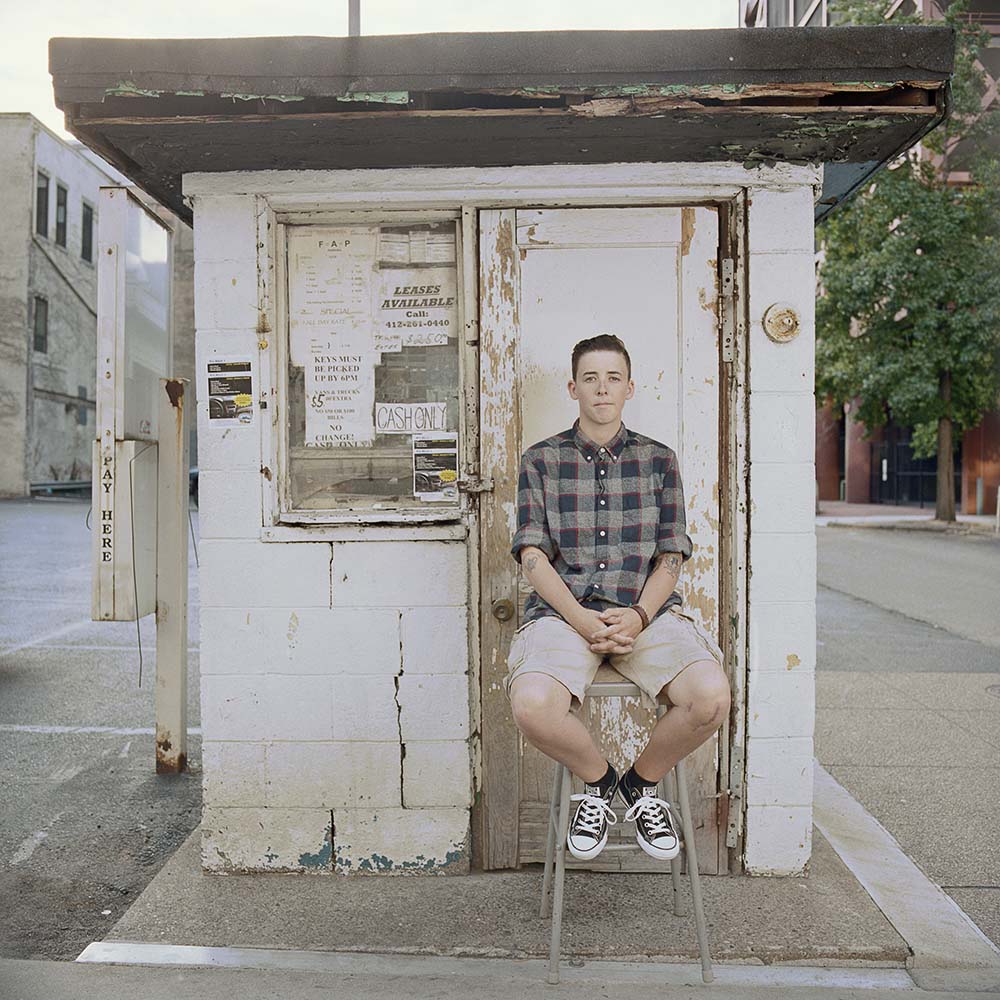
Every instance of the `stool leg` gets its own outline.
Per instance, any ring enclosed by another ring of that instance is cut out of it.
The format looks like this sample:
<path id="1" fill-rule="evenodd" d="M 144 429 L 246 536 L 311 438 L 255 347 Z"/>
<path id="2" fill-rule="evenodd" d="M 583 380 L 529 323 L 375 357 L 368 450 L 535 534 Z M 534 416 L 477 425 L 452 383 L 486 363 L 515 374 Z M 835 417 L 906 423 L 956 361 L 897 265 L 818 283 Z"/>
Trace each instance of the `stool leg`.
<path id="1" fill-rule="evenodd" d="M 673 911 L 676 916 L 683 916 L 685 912 L 684 901 L 681 892 L 681 860 L 679 852 L 670 862 L 673 897 Z M 676 805 L 678 801 L 677 796 L 677 783 L 673 768 L 665 778 L 667 801 Z"/>
<path id="2" fill-rule="evenodd" d="M 560 797 L 560 787 L 562 772 L 562 765 L 557 762 L 554 767 L 553 779 L 548 810 L 549 816 L 540 913 L 541 918 L 547 918 L 550 914 L 552 880 L 558 824 L 558 812 Z"/>
<path id="3" fill-rule="evenodd" d="M 556 844 L 554 894 L 549 963 L 547 982 L 554 985 L 559 983 L 559 967 L 560 945 L 564 890 L 566 841 L 569 819 L 570 798 L 572 778 L 571 774 L 566 766 L 560 766 L 560 796 L 559 821 Z"/>
<path id="4" fill-rule="evenodd" d="M 691 887 L 697 934 L 701 960 L 703 981 L 708 984 L 714 980 L 711 962 L 699 877 L 694 838 L 694 831 L 686 782 L 685 761 L 678 761 L 675 769 L 684 835 L 684 847 Z"/>

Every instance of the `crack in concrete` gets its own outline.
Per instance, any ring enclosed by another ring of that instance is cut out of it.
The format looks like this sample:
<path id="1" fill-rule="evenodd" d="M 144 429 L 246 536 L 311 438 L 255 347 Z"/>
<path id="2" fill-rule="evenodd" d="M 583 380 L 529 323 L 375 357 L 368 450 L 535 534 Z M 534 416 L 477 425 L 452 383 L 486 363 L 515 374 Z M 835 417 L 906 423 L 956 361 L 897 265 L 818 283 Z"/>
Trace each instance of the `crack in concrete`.
<path id="1" fill-rule="evenodd" d="M 406 809 L 404 789 L 404 774 L 406 747 L 402 733 L 401 716 L 402 708 L 399 695 L 400 682 L 403 672 L 402 611 L 398 615 L 399 655 L 398 673 L 394 677 L 394 696 L 397 712 L 397 725 L 400 748 L 400 764 L 399 768 L 400 776 L 400 802 L 401 808 Z"/>

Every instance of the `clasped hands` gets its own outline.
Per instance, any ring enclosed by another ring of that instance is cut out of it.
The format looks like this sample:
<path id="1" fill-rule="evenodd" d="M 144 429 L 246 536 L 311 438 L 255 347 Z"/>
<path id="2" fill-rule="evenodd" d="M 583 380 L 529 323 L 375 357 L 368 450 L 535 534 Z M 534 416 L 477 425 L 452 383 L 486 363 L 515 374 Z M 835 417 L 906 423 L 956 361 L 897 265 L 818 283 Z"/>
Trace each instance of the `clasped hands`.
<path id="1" fill-rule="evenodd" d="M 582 607 L 572 625 L 588 643 L 591 651 L 600 654 L 620 654 L 632 651 L 635 639 L 643 628 L 642 620 L 638 612 L 631 608 L 608 608 L 604 613 Z"/>

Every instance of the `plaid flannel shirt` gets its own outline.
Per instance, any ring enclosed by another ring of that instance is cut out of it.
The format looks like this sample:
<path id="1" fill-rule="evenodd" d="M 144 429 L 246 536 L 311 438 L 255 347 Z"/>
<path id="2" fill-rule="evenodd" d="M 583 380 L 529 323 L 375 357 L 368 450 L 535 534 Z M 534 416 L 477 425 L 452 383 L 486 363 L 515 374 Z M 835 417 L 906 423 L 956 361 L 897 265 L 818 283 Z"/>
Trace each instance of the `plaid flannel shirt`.
<path id="1" fill-rule="evenodd" d="M 603 447 L 592 442 L 581 432 L 578 419 L 573 427 L 531 446 L 524 452 L 519 470 L 517 528 L 510 549 L 519 563 L 521 549 L 532 545 L 542 550 L 580 604 L 599 610 L 637 603 L 658 554 L 678 551 L 686 561 L 692 553 L 691 539 L 687 536 L 682 483 L 676 456 L 669 447 L 621 426 L 615 437 Z M 558 614 L 533 591 L 526 600 L 523 622 Z M 675 591 L 656 615 L 682 603 Z"/>

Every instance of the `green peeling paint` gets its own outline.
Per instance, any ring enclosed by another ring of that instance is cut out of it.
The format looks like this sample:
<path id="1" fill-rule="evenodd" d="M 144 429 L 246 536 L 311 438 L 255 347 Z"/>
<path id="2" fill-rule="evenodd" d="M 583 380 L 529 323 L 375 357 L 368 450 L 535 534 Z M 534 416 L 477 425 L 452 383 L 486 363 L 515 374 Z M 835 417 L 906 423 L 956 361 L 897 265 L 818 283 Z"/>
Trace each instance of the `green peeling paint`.
<path id="1" fill-rule="evenodd" d="M 348 92 L 335 98 L 339 101 L 374 103 L 405 105 L 409 104 L 410 96 L 408 91 L 386 92 L 362 92 Z"/>
<path id="2" fill-rule="evenodd" d="M 702 96 L 723 93 L 729 95 L 740 95 L 746 88 L 744 84 L 726 83 L 724 84 L 711 84 L 689 85 L 682 84 L 660 85 L 627 85 L 598 87 L 594 89 L 593 96 L 597 98 L 632 97 L 642 96 L 663 97 L 681 97 Z"/>
<path id="3" fill-rule="evenodd" d="M 370 859 L 366 858 L 361 860 L 358 865 L 359 869 L 367 871 L 390 871 L 393 867 L 393 862 L 385 856 L 376 854 L 372 854 Z"/>
<path id="4" fill-rule="evenodd" d="M 332 838 L 328 829 L 323 844 L 318 852 L 314 854 L 306 853 L 301 854 L 298 861 L 301 866 L 307 868 L 329 868 L 333 852 Z"/>
<path id="5" fill-rule="evenodd" d="M 876 116 L 869 118 L 852 118 L 847 121 L 833 122 L 824 122 L 813 119 L 805 119 L 793 129 L 788 129 L 778 133 L 777 138 L 785 140 L 793 140 L 797 138 L 809 137 L 822 139 L 852 133 L 863 130 L 874 130 L 886 128 L 899 120 Z"/>
<path id="6" fill-rule="evenodd" d="M 899 86 L 898 82 L 877 81 L 839 81 L 835 86 L 844 87 L 857 87 L 874 90 L 889 89 Z"/>
<path id="7" fill-rule="evenodd" d="M 357 862 L 357 871 L 370 873 L 395 871 L 400 872 L 425 872 L 440 871 L 452 865 L 459 864 L 466 860 L 466 852 L 463 847 L 446 853 L 443 860 L 436 857 L 428 858 L 420 853 L 412 860 L 396 861 L 384 855 L 375 853 Z M 342 872 L 349 871 L 353 866 L 352 860 L 338 852 L 335 861 L 336 868 Z"/>
<path id="8" fill-rule="evenodd" d="M 128 96 L 159 97 L 162 92 L 155 90 L 150 90 L 139 88 L 133 81 L 127 80 L 117 82 L 113 87 L 106 88 L 105 93 L 106 96 Z"/>
<path id="9" fill-rule="evenodd" d="M 304 100 L 304 96 L 284 95 L 261 95 L 249 94 L 227 93 L 220 93 L 220 97 L 226 99 L 240 100 L 245 101 L 270 100 L 282 102 L 295 102 Z"/>

